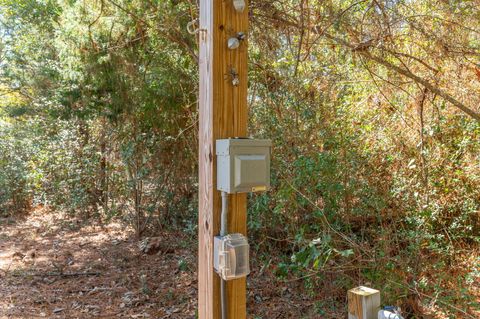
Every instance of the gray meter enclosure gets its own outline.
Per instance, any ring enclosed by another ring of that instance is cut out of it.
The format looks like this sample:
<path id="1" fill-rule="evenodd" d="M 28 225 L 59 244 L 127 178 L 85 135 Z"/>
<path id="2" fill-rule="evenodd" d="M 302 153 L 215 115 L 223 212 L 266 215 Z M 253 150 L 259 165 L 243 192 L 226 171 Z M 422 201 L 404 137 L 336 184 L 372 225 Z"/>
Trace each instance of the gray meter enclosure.
<path id="1" fill-rule="evenodd" d="M 264 191 L 270 189 L 270 166 L 271 146 L 272 144 L 270 140 L 243 139 L 224 139 L 216 141 L 217 169 L 217 189 L 230 194 Z"/>

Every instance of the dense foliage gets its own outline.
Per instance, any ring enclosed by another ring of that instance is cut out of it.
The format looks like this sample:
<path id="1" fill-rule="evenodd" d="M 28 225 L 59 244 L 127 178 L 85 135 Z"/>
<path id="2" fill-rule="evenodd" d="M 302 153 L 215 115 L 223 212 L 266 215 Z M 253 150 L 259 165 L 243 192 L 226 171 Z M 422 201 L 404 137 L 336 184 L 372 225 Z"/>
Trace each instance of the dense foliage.
<path id="1" fill-rule="evenodd" d="M 249 228 L 256 244 L 256 263 L 273 270 L 279 279 L 301 278 L 308 293 L 333 296 L 317 306 L 318 310 L 342 304 L 346 289 L 365 281 L 382 288 L 386 303 L 399 303 L 408 313 L 418 316 L 432 311 L 454 318 L 473 318 L 479 309 L 480 248 L 480 11 L 475 1 L 434 0 L 328 1 L 255 0 L 251 2 L 250 65 L 250 135 L 274 139 L 273 191 L 250 198 Z M 197 91 L 197 43 L 186 31 L 186 24 L 196 18 L 198 11 L 196 1 L 140 0 L 0 0 L 0 214 L 6 215 L 28 210 L 33 205 L 47 205 L 86 218 L 120 218 L 134 226 L 139 235 L 167 227 L 176 227 L 195 234 L 196 215 Z"/>

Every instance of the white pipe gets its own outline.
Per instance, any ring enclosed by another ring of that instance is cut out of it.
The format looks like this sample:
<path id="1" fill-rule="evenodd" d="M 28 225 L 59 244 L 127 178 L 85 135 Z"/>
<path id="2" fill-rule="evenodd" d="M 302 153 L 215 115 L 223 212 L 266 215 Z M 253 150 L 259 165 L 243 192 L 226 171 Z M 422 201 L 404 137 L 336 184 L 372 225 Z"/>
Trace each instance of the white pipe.
<path id="1" fill-rule="evenodd" d="M 222 200 L 221 221 L 221 225 L 220 236 L 226 236 L 228 232 L 228 193 L 222 192 Z M 221 277 L 221 285 L 220 289 L 221 301 L 221 319 L 227 319 L 227 292 L 226 281 Z"/>
<path id="2" fill-rule="evenodd" d="M 221 292 L 220 290 L 221 296 L 221 318 L 223 319 L 227 319 L 227 292 L 226 281 L 223 279 L 221 279 Z"/>
<path id="3" fill-rule="evenodd" d="M 222 202 L 221 219 L 221 223 L 220 236 L 226 236 L 228 232 L 228 228 L 227 230 L 228 224 L 228 193 L 224 192 L 221 193 L 222 197 Z"/>

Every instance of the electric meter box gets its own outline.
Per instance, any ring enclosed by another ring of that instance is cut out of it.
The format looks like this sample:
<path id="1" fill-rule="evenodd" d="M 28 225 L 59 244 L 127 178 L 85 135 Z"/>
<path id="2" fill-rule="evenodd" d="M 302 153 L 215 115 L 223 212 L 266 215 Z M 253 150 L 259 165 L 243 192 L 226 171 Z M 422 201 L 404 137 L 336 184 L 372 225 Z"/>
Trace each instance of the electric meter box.
<path id="1" fill-rule="evenodd" d="M 224 139 L 216 141 L 217 169 L 217 190 L 232 194 L 265 191 L 270 189 L 270 162 L 272 141 L 268 140 L 248 139 Z"/>
<path id="2" fill-rule="evenodd" d="M 249 246 L 247 238 L 241 234 L 230 234 L 226 236 L 218 236 L 214 237 L 214 268 L 223 280 L 231 280 L 245 277 L 250 273 L 249 260 Z"/>

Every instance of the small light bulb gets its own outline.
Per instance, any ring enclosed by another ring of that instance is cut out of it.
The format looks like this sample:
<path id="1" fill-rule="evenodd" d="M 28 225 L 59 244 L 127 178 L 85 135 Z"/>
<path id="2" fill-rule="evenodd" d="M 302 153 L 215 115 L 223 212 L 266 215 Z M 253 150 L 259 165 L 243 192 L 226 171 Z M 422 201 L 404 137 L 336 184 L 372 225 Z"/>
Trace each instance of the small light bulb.
<path id="1" fill-rule="evenodd" d="M 239 48 L 240 44 L 240 40 L 238 38 L 234 37 L 233 37 L 228 40 L 228 47 L 230 50 L 234 50 Z"/>
<path id="2" fill-rule="evenodd" d="M 236 11 L 241 12 L 243 12 L 245 9 L 246 5 L 245 0 L 233 0 L 234 7 Z"/>

